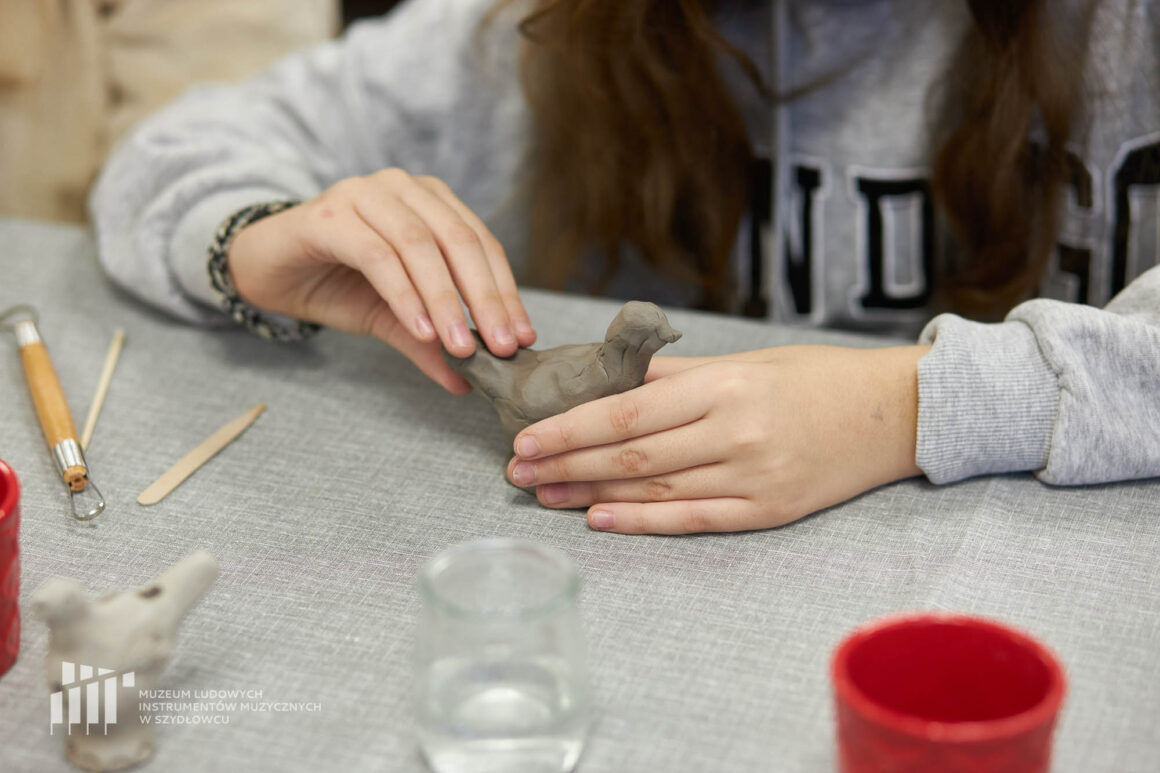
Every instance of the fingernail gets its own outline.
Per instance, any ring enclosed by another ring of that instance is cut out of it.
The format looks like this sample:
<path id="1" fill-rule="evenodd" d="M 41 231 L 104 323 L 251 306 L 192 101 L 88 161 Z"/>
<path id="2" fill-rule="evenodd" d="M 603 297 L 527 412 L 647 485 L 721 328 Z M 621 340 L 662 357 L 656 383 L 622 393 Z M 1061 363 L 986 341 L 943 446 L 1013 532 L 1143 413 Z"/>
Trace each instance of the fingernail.
<path id="1" fill-rule="evenodd" d="M 542 499 L 545 503 L 553 505 L 562 503 L 567 500 L 569 491 L 567 483 L 550 483 L 540 487 L 539 492 Z"/>
<path id="2" fill-rule="evenodd" d="M 465 323 L 463 322 L 458 322 L 453 325 L 450 332 L 452 341 L 457 347 L 467 348 L 472 346 L 472 338 Z"/>
<path id="3" fill-rule="evenodd" d="M 516 318 L 514 322 L 517 332 L 522 335 L 526 335 L 534 333 L 534 330 L 530 323 L 530 321 L 525 318 Z"/>
<path id="4" fill-rule="evenodd" d="M 499 324 L 493 330 L 493 336 L 497 343 L 504 345 L 510 344 L 515 342 L 515 339 L 509 327 L 505 324 Z"/>
<path id="5" fill-rule="evenodd" d="M 514 468 L 512 472 L 512 478 L 515 483 L 522 486 L 527 486 L 535 482 L 535 470 L 534 465 L 526 462 L 520 462 Z"/>
<path id="6" fill-rule="evenodd" d="M 425 314 L 419 316 L 415 322 L 415 328 L 420 335 L 427 338 L 431 337 L 435 332 L 433 325 L 429 317 Z"/>
<path id="7" fill-rule="evenodd" d="M 614 517 L 612 513 L 604 510 L 594 510 L 589 515 L 589 523 L 592 528 L 600 530 L 607 530 L 612 528 L 614 524 Z"/>
<path id="8" fill-rule="evenodd" d="M 525 436 L 518 438 L 515 444 L 515 451 L 518 456 L 526 458 L 534 457 L 539 454 L 540 450 L 538 442 L 534 436 Z"/>

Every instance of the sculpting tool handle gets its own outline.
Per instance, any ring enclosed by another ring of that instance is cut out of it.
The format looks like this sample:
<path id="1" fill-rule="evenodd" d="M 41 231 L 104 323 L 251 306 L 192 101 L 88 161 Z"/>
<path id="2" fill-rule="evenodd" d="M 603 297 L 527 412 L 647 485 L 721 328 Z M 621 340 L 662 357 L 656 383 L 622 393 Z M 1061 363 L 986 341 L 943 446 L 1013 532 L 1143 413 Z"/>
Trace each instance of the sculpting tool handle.
<path id="1" fill-rule="evenodd" d="M 83 491 L 88 486 L 87 468 L 79 448 L 76 428 L 58 377 L 48 352 L 33 322 L 21 321 L 15 326 L 16 337 L 28 385 L 44 435 L 64 480 L 72 492 Z"/>

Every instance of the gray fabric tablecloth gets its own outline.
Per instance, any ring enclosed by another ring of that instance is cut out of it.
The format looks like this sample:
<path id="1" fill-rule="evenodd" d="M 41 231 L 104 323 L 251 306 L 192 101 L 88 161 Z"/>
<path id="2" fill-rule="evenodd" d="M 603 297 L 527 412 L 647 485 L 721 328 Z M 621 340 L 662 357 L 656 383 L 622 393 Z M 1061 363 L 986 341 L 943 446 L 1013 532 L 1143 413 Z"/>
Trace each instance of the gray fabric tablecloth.
<path id="1" fill-rule="evenodd" d="M 326 332 L 305 345 L 277 346 L 235 329 L 203 331 L 163 318 L 109 285 L 96 266 L 91 238 L 79 229 L 0 220 L 0 307 L 28 301 L 40 307 L 42 330 L 79 423 L 83 421 L 113 330 L 124 327 L 128 340 L 88 456 L 110 508 L 90 525 L 74 522 L 31 408 L 12 337 L 0 338 L 0 454 L 23 480 L 22 602 L 52 574 L 72 575 L 91 591 L 136 586 L 188 552 L 205 547 L 221 562 L 221 578 L 185 621 L 161 685 L 171 690 L 260 690 L 263 701 L 320 703 L 318 711 L 235 711 L 228 724 L 163 726 L 149 771 L 423 771 L 410 731 L 410 656 L 419 601 L 411 583 L 422 561 L 453 542 L 498 535 L 528 538 L 565 549 L 580 565 L 596 720 L 578 770 L 584 773 L 634 771 L 830 771 L 834 764 L 834 728 L 827 672 L 829 653 L 847 630 L 877 615 L 908 609 L 958 610 L 1000 618 L 1039 636 L 1063 657 L 1071 683 L 1055 744 L 1056 771 L 1156 771 L 1160 766 L 1160 487 L 1158 481 L 1069 489 L 1048 487 L 1025 475 L 984 478 L 939 488 L 917 479 L 885 487 L 786 527 L 755 533 L 664 538 L 590 532 L 579 512 L 549 511 L 502 480 L 506 449 L 491 408 L 478 397 L 455 398 L 434 387 L 402 358 L 375 341 Z M 50 737 L 48 692 L 42 670 L 47 630 L 26 615 L 19 662 L 0 682 L 0 771 L 68 771 L 58 737 Z M 670 319 L 686 336 L 665 354 L 705 354 L 803 341 L 875 346 L 872 339 L 771 326 L 718 316 L 673 311 Z M 245 435 L 155 508 L 134 502 L 146 485 L 219 425 L 261 400 L 270 408 Z M 528 291 L 526 301 L 546 346 L 600 339 L 617 304 Z"/>

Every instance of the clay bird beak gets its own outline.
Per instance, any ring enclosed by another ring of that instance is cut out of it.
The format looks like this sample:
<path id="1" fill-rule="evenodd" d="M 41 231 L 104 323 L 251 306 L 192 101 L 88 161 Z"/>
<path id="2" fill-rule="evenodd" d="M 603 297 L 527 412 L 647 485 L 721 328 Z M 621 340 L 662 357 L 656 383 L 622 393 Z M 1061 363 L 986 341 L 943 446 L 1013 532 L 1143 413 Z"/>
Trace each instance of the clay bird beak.
<path id="1" fill-rule="evenodd" d="M 681 338 L 682 333 L 666 325 L 664 328 L 657 331 L 658 335 L 663 342 L 667 344 L 673 343 Z"/>

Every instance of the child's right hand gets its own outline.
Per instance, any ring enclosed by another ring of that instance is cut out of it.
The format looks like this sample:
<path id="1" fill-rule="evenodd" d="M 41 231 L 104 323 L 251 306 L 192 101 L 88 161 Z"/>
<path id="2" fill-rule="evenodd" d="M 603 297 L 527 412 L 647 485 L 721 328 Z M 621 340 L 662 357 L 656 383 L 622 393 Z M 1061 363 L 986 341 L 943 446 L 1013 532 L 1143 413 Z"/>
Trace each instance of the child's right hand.
<path id="1" fill-rule="evenodd" d="M 453 393 L 469 392 L 471 386 L 443 362 L 439 343 L 455 356 L 465 357 L 475 350 L 460 303 L 461 296 L 490 351 L 506 357 L 537 338 L 522 303 L 503 248 L 483 223 L 440 179 L 413 176 L 400 169 L 386 169 L 369 176 L 344 179 L 313 199 L 244 227 L 232 240 L 227 263 L 240 297 L 257 307 L 353 333 L 373 335 L 399 350 L 435 381 Z"/>

